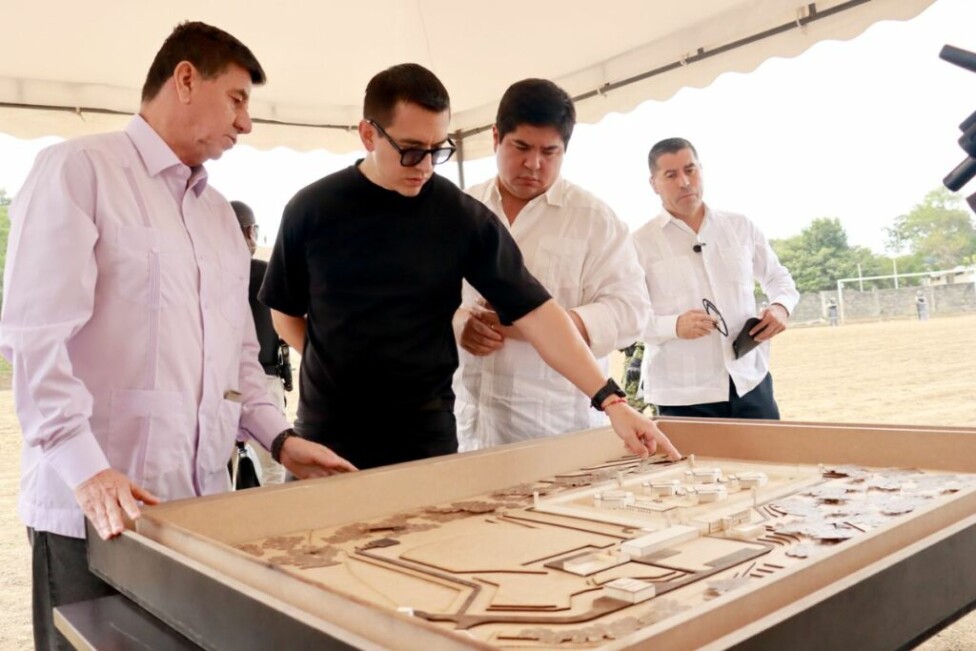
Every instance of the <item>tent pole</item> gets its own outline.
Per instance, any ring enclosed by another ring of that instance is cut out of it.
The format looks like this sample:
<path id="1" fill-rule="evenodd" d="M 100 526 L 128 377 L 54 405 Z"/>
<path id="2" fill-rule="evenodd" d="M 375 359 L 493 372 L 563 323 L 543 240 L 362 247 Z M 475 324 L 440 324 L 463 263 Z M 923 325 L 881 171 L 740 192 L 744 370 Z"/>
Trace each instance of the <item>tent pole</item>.
<path id="1" fill-rule="evenodd" d="M 456 159 L 458 170 L 458 182 L 459 186 L 462 190 L 465 189 L 464 166 L 463 168 L 464 156 L 464 150 L 463 146 L 464 142 L 463 134 L 460 130 L 455 132 L 455 143 L 457 147 Z"/>

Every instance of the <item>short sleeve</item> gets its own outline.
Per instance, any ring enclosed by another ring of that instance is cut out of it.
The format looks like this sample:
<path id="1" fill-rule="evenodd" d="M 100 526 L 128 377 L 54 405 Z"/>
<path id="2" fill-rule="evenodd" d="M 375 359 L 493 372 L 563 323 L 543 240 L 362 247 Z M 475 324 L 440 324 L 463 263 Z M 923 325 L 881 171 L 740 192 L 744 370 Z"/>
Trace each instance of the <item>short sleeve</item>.
<path id="1" fill-rule="evenodd" d="M 469 197 L 464 197 L 463 207 L 473 212 L 474 226 L 464 267 L 464 277 L 494 308 L 503 324 L 510 325 L 552 298 L 550 294 L 526 268 L 520 250 L 511 235 L 504 229 L 495 215 L 484 205 Z"/>
<path id="2" fill-rule="evenodd" d="M 286 206 L 258 298 L 267 307 L 292 316 L 303 316 L 307 313 L 309 298 L 309 276 L 305 244 L 307 240 L 305 232 L 307 217 L 304 209 L 293 200 Z"/>

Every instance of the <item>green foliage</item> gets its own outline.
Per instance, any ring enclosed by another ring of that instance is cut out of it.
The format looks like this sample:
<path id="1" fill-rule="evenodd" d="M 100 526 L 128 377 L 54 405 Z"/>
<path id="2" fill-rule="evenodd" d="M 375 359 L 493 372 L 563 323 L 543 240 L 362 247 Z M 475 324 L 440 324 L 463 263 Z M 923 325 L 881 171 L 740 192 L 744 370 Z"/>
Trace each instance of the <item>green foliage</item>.
<path id="1" fill-rule="evenodd" d="M 865 247 L 850 245 L 845 231 L 838 218 L 817 218 L 798 235 L 785 239 L 771 241 L 771 245 L 783 264 L 788 268 L 800 292 L 825 291 L 835 289 L 837 279 L 858 276 L 858 264 L 861 264 L 861 276 L 883 275 L 891 273 L 891 262 L 886 258 L 875 254 Z"/>
<path id="2" fill-rule="evenodd" d="M 817 218 L 797 236 L 770 242 L 783 264 L 789 269 L 801 292 L 834 290 L 838 279 L 911 273 L 950 268 L 976 261 L 976 224 L 960 197 L 941 187 L 932 191 L 906 215 L 899 216 L 887 230 L 889 257 L 878 255 L 864 247 L 850 245 L 840 221 L 835 218 Z M 865 281 L 865 287 L 890 287 L 894 282 L 886 281 Z M 920 279 L 899 279 L 899 285 L 916 285 Z"/>
<path id="3" fill-rule="evenodd" d="M 910 255 L 922 269 L 949 269 L 966 262 L 976 254 L 976 226 L 970 213 L 964 206 L 960 197 L 941 187 L 932 191 L 906 215 L 896 218 L 892 227 L 887 229 L 889 250 L 899 253 L 906 246 Z"/>

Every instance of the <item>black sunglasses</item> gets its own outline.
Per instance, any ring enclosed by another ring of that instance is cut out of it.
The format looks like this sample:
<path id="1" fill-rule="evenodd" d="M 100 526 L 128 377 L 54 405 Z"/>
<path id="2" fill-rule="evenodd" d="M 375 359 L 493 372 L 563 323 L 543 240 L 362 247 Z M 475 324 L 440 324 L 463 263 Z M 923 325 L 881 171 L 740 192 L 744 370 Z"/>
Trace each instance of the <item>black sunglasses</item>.
<path id="1" fill-rule="evenodd" d="M 375 121 L 367 118 L 367 123 L 374 127 L 393 147 L 400 155 L 400 165 L 406 167 L 412 167 L 421 163 L 428 154 L 431 156 L 432 164 L 437 165 L 447 162 L 456 151 L 456 145 L 449 137 L 447 141 L 448 145 L 429 149 L 415 148 L 403 148 L 378 125 Z"/>
<path id="2" fill-rule="evenodd" d="M 709 299 L 705 298 L 702 302 L 706 312 L 710 316 L 716 317 L 716 328 L 722 335 L 727 337 L 729 334 L 728 328 L 723 316 L 715 305 Z"/>

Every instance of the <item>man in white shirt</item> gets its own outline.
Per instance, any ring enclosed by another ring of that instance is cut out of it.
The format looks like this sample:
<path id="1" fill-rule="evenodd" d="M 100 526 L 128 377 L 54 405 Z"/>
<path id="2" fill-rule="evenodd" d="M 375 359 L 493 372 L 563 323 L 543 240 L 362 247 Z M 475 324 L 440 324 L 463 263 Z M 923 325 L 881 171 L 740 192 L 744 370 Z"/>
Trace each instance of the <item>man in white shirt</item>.
<path id="1" fill-rule="evenodd" d="M 560 178 L 560 169 L 575 122 L 575 110 L 570 96 L 551 81 L 527 78 L 510 86 L 501 100 L 493 130 L 498 176 L 467 191 L 491 208 L 518 244 L 527 267 L 566 311 L 606 373 L 608 353 L 634 343 L 649 312 L 640 269 L 628 230 L 607 205 L 583 189 Z M 460 367 L 454 382 L 459 449 L 463 451 L 590 428 L 605 424 L 604 416 L 591 408 L 589 400 L 549 367 L 515 327 L 502 327 L 492 309 L 473 288 L 465 283 L 463 303 L 455 318 L 455 331 L 460 349 Z"/>
<path id="2" fill-rule="evenodd" d="M 660 415 L 706 417 L 779 419 L 769 369 L 769 340 L 787 327 L 788 318 L 799 299 L 795 284 L 757 227 L 743 215 L 713 210 L 703 202 L 702 169 L 694 146 L 683 138 L 671 138 L 656 143 L 649 153 L 650 185 L 661 198 L 663 211 L 633 235 L 653 309 L 645 331 L 644 386 L 646 401 L 657 405 Z M 732 344 L 743 329 L 760 344 L 737 358 Z M 754 287 L 757 280 L 771 303 L 757 314 Z M 746 330 L 746 321 L 754 316 L 760 320 Z"/>

